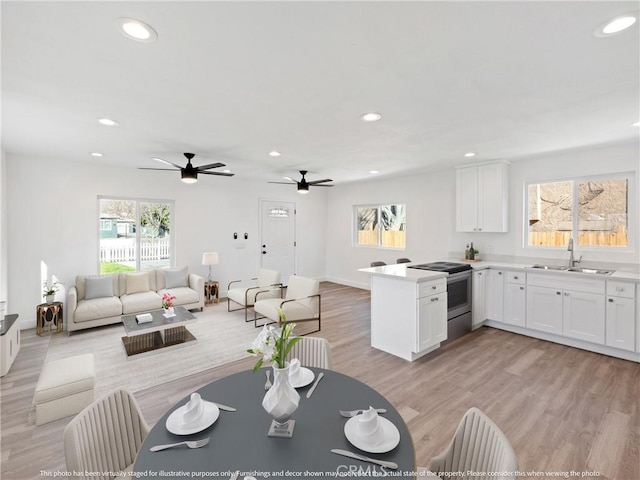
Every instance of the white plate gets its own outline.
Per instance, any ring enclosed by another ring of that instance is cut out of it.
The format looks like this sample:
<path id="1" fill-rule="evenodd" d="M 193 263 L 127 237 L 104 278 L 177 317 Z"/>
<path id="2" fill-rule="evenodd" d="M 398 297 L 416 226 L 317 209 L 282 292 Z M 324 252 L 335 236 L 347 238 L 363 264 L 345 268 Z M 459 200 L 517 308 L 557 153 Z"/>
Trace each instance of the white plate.
<path id="1" fill-rule="evenodd" d="M 290 378 L 291 383 L 294 388 L 300 388 L 308 385 L 312 383 L 315 377 L 314 372 L 309 369 L 305 367 L 300 367 L 299 373 L 295 382 Z"/>
<path id="2" fill-rule="evenodd" d="M 382 440 L 376 444 L 371 444 L 371 440 L 360 435 L 357 428 L 357 424 L 359 415 L 351 418 L 345 423 L 344 432 L 346 437 L 349 442 L 359 449 L 369 453 L 383 453 L 388 452 L 395 448 L 399 443 L 400 439 L 399 431 L 393 423 L 384 417 L 379 417 L 380 427 L 383 431 Z"/>
<path id="3" fill-rule="evenodd" d="M 213 403 L 203 400 L 204 411 L 202 417 L 199 421 L 187 424 L 183 424 L 181 421 L 187 406 L 186 404 L 180 407 L 170 414 L 166 421 L 166 427 L 169 432 L 178 435 L 188 435 L 200 432 L 213 424 L 219 416 L 219 407 Z"/>

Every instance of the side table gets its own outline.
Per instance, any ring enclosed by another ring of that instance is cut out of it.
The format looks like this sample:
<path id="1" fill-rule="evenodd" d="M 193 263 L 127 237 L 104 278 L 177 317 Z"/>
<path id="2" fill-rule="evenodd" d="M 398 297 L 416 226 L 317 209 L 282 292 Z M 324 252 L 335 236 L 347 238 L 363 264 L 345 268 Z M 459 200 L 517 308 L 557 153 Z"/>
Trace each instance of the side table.
<path id="1" fill-rule="evenodd" d="M 50 304 L 45 303 L 41 304 L 36 307 L 36 329 L 37 335 L 42 336 L 45 325 L 49 327 L 49 333 L 58 333 L 63 331 L 63 306 L 62 302 L 54 302 Z M 52 330 L 52 326 L 56 327 L 55 331 Z"/>
<path id="2" fill-rule="evenodd" d="M 214 303 L 219 304 L 219 281 L 205 281 L 204 285 L 205 305 L 210 305 Z"/>

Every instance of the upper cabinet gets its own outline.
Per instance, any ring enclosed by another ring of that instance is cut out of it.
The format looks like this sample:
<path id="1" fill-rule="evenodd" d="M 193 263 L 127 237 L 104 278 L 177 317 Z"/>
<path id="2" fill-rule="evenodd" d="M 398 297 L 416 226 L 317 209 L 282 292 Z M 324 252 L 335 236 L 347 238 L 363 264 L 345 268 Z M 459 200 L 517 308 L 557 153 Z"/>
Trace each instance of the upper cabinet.
<path id="1" fill-rule="evenodd" d="M 471 166 L 458 167 L 456 171 L 456 230 L 460 232 L 508 232 L 507 222 L 508 212 L 508 165 L 505 161 Z"/>

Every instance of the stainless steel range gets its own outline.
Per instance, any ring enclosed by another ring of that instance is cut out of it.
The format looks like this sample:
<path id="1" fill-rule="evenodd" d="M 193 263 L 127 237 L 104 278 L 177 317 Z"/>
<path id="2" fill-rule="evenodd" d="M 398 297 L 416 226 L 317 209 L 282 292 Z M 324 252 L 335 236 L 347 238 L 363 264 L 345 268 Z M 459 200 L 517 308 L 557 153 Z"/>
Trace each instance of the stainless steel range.
<path id="1" fill-rule="evenodd" d="M 447 278 L 447 331 L 448 335 L 446 341 L 443 345 L 462 336 L 471 331 L 472 325 L 472 296 L 471 287 L 472 283 L 471 268 L 470 264 L 441 261 L 437 262 L 415 265 L 411 265 L 406 268 L 445 272 L 449 274 Z"/>

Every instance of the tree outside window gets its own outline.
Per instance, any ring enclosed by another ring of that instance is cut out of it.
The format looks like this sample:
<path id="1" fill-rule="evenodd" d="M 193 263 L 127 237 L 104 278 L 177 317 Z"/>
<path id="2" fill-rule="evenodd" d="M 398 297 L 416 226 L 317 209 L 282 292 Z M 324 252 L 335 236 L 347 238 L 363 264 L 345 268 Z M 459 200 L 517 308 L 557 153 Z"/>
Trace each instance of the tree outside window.
<path id="1" fill-rule="evenodd" d="M 356 235 L 356 245 L 363 246 L 376 246 L 386 248 L 405 248 L 406 244 L 406 208 L 404 204 L 387 204 L 374 206 L 355 206 L 355 213 Z"/>

